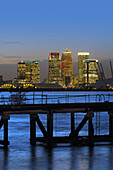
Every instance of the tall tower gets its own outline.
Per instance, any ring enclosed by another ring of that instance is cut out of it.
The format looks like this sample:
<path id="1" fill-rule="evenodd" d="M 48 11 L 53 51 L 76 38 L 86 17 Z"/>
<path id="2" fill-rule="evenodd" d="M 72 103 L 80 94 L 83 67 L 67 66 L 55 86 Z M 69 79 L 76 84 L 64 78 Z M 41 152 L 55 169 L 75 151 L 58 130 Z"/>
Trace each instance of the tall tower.
<path id="1" fill-rule="evenodd" d="M 21 61 L 19 63 L 18 61 L 17 70 L 17 75 L 18 83 L 25 83 L 25 68 L 26 70 L 25 62 Z"/>
<path id="2" fill-rule="evenodd" d="M 73 61 L 72 52 L 68 49 L 66 49 L 62 54 L 62 74 L 63 82 L 63 86 L 68 86 L 72 84 L 73 78 L 73 63 L 72 59 Z"/>
<path id="3" fill-rule="evenodd" d="M 96 83 L 96 82 L 98 79 L 98 60 L 96 59 L 86 59 L 88 60 L 83 60 L 83 82 L 85 86 L 88 86 L 89 84 Z"/>
<path id="4" fill-rule="evenodd" d="M 49 70 L 48 77 L 49 83 L 57 83 L 61 85 L 62 81 L 61 80 L 61 60 L 60 53 L 54 52 L 53 52 L 49 54 Z"/>
<path id="5" fill-rule="evenodd" d="M 84 81 L 83 83 L 83 60 L 88 59 L 89 59 L 89 52 L 79 52 L 78 55 L 78 81 L 79 85 L 83 85 Z"/>
<path id="6" fill-rule="evenodd" d="M 25 63 L 25 67 L 26 65 L 25 70 L 25 83 L 31 83 L 31 63 L 29 62 L 27 63 Z"/>
<path id="7" fill-rule="evenodd" d="M 38 61 L 32 61 L 31 66 L 31 83 L 39 83 L 40 81 L 40 69 L 38 63 L 39 65 Z"/>

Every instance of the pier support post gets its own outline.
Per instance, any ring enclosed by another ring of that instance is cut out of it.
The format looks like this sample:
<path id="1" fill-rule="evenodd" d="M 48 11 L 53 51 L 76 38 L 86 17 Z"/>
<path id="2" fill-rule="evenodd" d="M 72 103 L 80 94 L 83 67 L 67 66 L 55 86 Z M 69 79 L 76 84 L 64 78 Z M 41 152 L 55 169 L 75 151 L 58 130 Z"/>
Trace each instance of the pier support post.
<path id="1" fill-rule="evenodd" d="M 50 148 L 53 144 L 53 140 L 52 142 L 53 134 L 53 112 L 51 109 L 47 114 L 47 135 L 48 135 L 47 140 L 47 144 Z"/>
<path id="2" fill-rule="evenodd" d="M 36 143 L 36 114 L 30 114 L 30 141 L 31 145 L 35 145 Z"/>
<path id="3" fill-rule="evenodd" d="M 4 113 L 2 117 L 2 118 L 4 121 L 4 147 L 7 147 L 9 145 L 8 136 L 8 120 L 10 119 L 9 115 Z"/>
<path id="4" fill-rule="evenodd" d="M 83 119 L 79 124 L 78 126 L 74 131 L 74 132 L 69 134 L 70 137 L 74 137 L 75 138 L 76 136 L 77 138 L 80 131 L 86 123 L 89 118 L 87 114 L 86 114 Z"/>
<path id="5" fill-rule="evenodd" d="M 75 122 L 74 116 L 74 112 L 72 112 L 71 115 L 71 133 L 74 133 L 75 127 L 75 123 L 74 120 Z"/>
<path id="6" fill-rule="evenodd" d="M 109 112 L 109 135 L 112 139 L 113 142 L 113 112 Z"/>
<path id="7" fill-rule="evenodd" d="M 38 115 L 39 114 L 36 115 L 37 119 L 36 120 L 39 127 L 45 139 L 47 138 L 47 130 L 46 132 L 45 128 L 42 123 Z"/>
<path id="8" fill-rule="evenodd" d="M 2 141 L 0 141 L 0 144 L 5 145 L 3 146 L 7 148 L 8 144 L 9 146 L 8 135 L 8 121 L 10 118 L 8 114 L 7 113 L 3 113 L 2 116 L 0 123 L 0 129 L 4 124 L 4 140 Z"/>
<path id="9" fill-rule="evenodd" d="M 91 112 L 88 114 L 89 116 L 88 129 L 88 134 L 90 142 L 90 146 L 93 146 L 94 144 L 93 138 L 94 136 L 94 130 L 92 120 L 92 116 L 93 118 L 94 114 L 95 113 Z"/>

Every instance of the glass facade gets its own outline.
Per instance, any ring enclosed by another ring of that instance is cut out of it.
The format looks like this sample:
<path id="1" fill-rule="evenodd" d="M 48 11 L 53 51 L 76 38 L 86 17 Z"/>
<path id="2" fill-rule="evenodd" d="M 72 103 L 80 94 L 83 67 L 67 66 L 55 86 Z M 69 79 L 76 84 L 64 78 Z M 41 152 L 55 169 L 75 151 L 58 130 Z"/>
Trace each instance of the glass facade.
<path id="1" fill-rule="evenodd" d="M 22 61 L 20 62 L 18 62 L 17 71 L 17 75 L 18 83 L 39 83 L 40 81 L 40 71 L 38 63 L 38 61 L 34 61 L 30 63 L 26 63 Z"/>
<path id="2" fill-rule="evenodd" d="M 83 85 L 84 84 L 83 77 L 83 60 L 88 59 L 89 59 L 89 53 L 87 52 L 82 52 L 78 53 L 78 81 L 79 85 Z"/>
<path id="3" fill-rule="evenodd" d="M 49 70 L 48 77 L 49 83 L 57 83 L 61 85 L 62 84 L 61 75 L 61 60 L 60 53 L 55 53 L 57 52 L 53 53 L 50 53 L 49 56 Z"/>
<path id="4" fill-rule="evenodd" d="M 31 63 L 25 63 L 25 81 L 26 83 L 30 83 L 31 81 Z"/>
<path id="5" fill-rule="evenodd" d="M 63 86 L 65 87 L 66 85 L 66 87 L 71 85 L 73 81 L 73 59 L 71 51 L 70 52 L 67 48 L 62 54 L 62 72 Z"/>
<path id="6" fill-rule="evenodd" d="M 18 62 L 17 71 L 17 75 L 18 83 L 25 83 L 25 71 L 26 67 L 25 62 L 21 61 L 22 62 Z"/>
<path id="7" fill-rule="evenodd" d="M 86 86 L 93 83 L 97 83 L 95 82 L 98 81 L 98 60 L 94 59 L 87 59 L 89 60 L 84 60 L 83 63 L 83 82 L 85 86 L 86 84 Z"/>
<path id="8" fill-rule="evenodd" d="M 33 61 L 31 64 L 31 82 L 34 83 L 39 83 L 40 81 L 40 69 L 38 63 L 38 61 Z"/>

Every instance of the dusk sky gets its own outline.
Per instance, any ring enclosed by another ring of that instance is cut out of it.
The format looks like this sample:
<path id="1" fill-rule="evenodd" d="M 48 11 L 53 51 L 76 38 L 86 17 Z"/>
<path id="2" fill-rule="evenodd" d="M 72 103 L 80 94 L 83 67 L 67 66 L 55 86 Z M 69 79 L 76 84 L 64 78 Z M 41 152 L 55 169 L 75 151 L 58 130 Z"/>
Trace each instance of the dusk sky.
<path id="1" fill-rule="evenodd" d="M 88 51 L 90 54 L 90 58 L 107 59 L 107 58 L 112 59 L 113 57 L 113 1 L 111 0 L 62 0 L 1 0 L 0 3 L 0 64 L 5 64 L 9 63 L 16 64 L 18 60 L 22 60 L 39 59 L 39 60 L 48 59 L 49 52 L 56 51 L 62 53 L 67 47 L 73 52 L 74 61 L 78 61 L 77 53 L 81 51 Z"/>

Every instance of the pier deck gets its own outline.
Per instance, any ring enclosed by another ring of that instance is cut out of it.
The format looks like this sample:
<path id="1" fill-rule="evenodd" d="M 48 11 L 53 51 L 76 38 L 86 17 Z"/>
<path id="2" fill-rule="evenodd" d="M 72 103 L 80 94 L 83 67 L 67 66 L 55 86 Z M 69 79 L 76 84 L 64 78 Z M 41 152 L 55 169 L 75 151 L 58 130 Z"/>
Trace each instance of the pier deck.
<path id="1" fill-rule="evenodd" d="M 31 104 L 15 105 L 0 105 L 0 114 L 1 116 L 2 112 L 4 112 L 8 114 L 22 114 L 39 113 L 45 114 L 49 111 L 52 110 L 53 113 L 65 113 L 78 112 L 76 113 L 80 112 L 85 113 L 88 111 L 99 112 L 112 111 L 113 109 L 113 102 L 111 102 L 105 101 L 107 102 L 93 103 L 68 103 L 52 104 Z"/>

